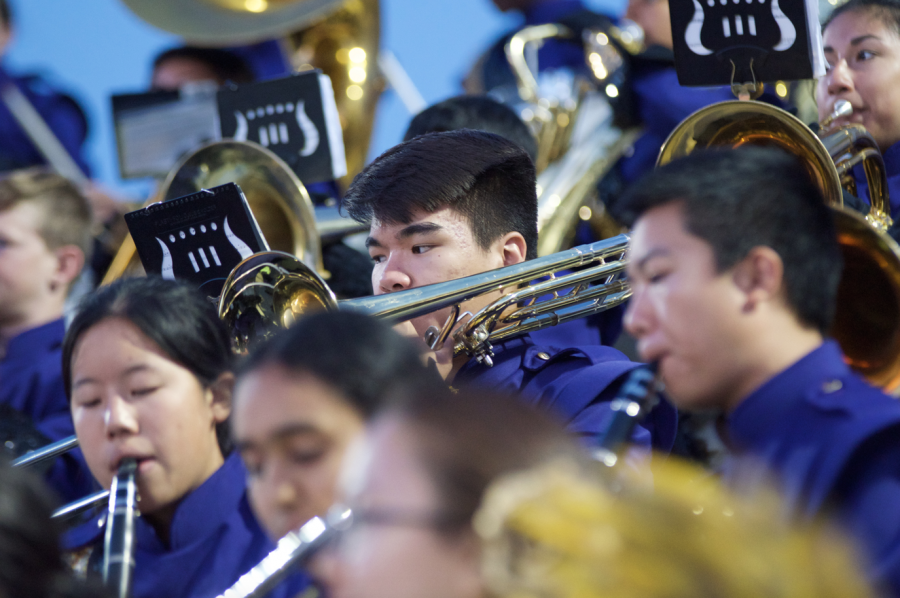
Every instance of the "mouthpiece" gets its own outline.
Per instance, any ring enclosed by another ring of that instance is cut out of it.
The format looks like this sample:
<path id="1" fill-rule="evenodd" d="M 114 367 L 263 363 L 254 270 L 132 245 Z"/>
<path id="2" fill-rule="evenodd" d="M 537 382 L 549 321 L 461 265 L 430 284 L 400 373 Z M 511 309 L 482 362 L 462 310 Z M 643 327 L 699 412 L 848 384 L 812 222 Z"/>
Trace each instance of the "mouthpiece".
<path id="1" fill-rule="evenodd" d="M 830 126 L 835 119 L 851 115 L 853 111 L 852 106 L 849 101 L 841 99 L 835 102 L 834 109 L 832 113 L 819 123 L 820 129 L 823 130 Z"/>

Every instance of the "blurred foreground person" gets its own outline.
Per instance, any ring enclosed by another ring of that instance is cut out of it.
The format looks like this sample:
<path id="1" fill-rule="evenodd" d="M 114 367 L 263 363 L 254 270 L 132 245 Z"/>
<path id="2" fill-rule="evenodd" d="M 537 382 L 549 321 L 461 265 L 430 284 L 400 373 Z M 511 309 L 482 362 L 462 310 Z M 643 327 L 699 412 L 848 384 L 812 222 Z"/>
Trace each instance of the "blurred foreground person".
<path id="1" fill-rule="evenodd" d="M 890 583 L 895 594 L 900 594 L 900 518 L 888 516 L 900 501 L 900 403 L 870 385 L 845 365 L 839 344 L 827 338 L 834 314 L 842 263 L 832 214 L 798 160 L 775 149 L 749 148 L 696 154 L 652 172 L 630 192 L 625 203 L 634 223 L 628 271 L 633 290 L 624 325 L 637 339 L 641 357 L 658 363 L 670 398 L 684 410 L 717 410 L 724 414 L 724 440 L 739 459 L 759 459 L 783 489 L 791 514 L 807 520 L 832 511 L 865 549 L 872 578 Z M 735 483 L 752 484 L 734 463 L 730 474 Z"/>
<path id="2" fill-rule="evenodd" d="M 497 477 L 555 459 L 568 458 L 578 463 L 586 459 L 558 422 L 508 397 L 464 392 L 450 396 L 417 396 L 413 401 L 385 412 L 370 425 L 364 442 L 346 463 L 343 498 L 354 511 L 353 525 L 334 547 L 315 559 L 313 569 L 332 598 L 480 598 L 488 595 L 482 579 L 480 543 L 471 522 L 489 484 Z"/>
<path id="3" fill-rule="evenodd" d="M 89 585 L 75 579 L 64 561 L 59 544 L 59 531 L 56 521 L 50 519 L 55 503 L 37 477 L 25 470 L 11 467 L 4 462 L 0 462 L 0 598 L 73 598 L 82 597 L 101 598 L 106 595 L 102 587 L 95 585 Z"/>
<path id="4" fill-rule="evenodd" d="M 385 323 L 363 315 L 346 312 L 325 312 L 306 317 L 251 355 L 242 366 L 235 389 L 233 424 L 234 441 L 247 469 L 250 504 L 271 539 L 277 540 L 315 516 L 324 514 L 335 501 L 338 474 L 347 449 L 363 430 L 366 421 L 393 397 L 401 396 L 411 388 L 433 388 L 436 393 L 446 392 L 437 374 L 425 368 L 410 340 L 401 336 Z"/>
<path id="5" fill-rule="evenodd" d="M 274 547 L 252 515 L 246 493 L 246 473 L 238 455 L 231 454 L 228 429 L 233 381 L 228 332 L 205 296 L 185 284 L 152 277 L 120 280 L 86 297 L 68 330 L 63 349 L 64 378 L 78 439 L 92 473 L 102 487 L 109 488 L 124 458 L 136 459 L 139 517 L 135 524 L 136 545 L 132 597 L 205 598 L 219 594 Z M 105 513 L 68 533 L 67 548 L 81 553 L 81 562 L 92 574 L 102 560 Z M 276 588 L 273 596 L 295 596 L 308 582 L 297 574 Z"/>
<path id="6" fill-rule="evenodd" d="M 613 493 L 598 478 L 579 475 L 562 461 L 500 478 L 491 485 L 473 522 L 482 542 L 484 576 L 491 596 L 525 598 L 757 598 L 864 598 L 874 595 L 864 579 L 853 551 L 840 534 L 823 526 L 809 527 L 791 526 L 778 519 L 778 498 L 766 489 L 748 497 L 736 497 L 703 472 L 671 459 L 654 463 L 652 475 L 623 471 Z"/>
<path id="7" fill-rule="evenodd" d="M 351 217 L 369 226 L 367 245 L 373 263 L 372 288 L 376 296 L 480 274 L 537 257 L 537 203 L 534 165 L 524 149 L 501 136 L 472 129 L 420 135 L 383 153 L 355 178 L 342 203 Z M 424 341 L 430 326 L 441 331 L 452 309 L 448 307 L 414 319 L 403 325 L 448 383 L 458 387 L 487 388 L 520 394 L 525 401 L 553 412 L 567 423 L 568 429 L 592 444 L 611 416 L 608 406 L 628 372 L 638 366 L 616 350 L 602 345 L 542 344 L 527 334 L 493 343 L 493 367 L 455 349 L 452 337 L 434 351 Z M 672 447 L 675 425 L 675 410 L 663 400 L 633 433 L 633 443 L 666 451 Z M 461 305 L 461 312 L 476 313 L 514 289 L 515 285 L 470 299 Z"/>
<path id="8" fill-rule="evenodd" d="M 61 359 L 65 324 L 63 316 L 66 300 L 92 249 L 91 210 L 87 200 L 74 185 L 59 175 L 41 167 L 9 173 L 0 179 L 0 443 L 16 457 L 44 444 L 70 437 L 74 431 L 63 381 Z M 76 449 L 56 459 L 47 473 L 47 481 L 65 502 L 83 497 L 95 487 L 80 450 Z"/>

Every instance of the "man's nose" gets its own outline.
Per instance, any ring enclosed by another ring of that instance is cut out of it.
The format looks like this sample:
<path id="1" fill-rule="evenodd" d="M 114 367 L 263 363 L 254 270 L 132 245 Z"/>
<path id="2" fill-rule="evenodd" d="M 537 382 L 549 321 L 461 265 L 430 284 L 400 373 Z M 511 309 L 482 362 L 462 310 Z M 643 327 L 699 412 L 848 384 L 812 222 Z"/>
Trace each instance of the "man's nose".
<path id="1" fill-rule="evenodd" d="M 625 313 L 623 317 L 623 324 L 628 333 L 638 339 L 647 334 L 650 330 L 652 323 L 652 313 L 647 299 L 643 290 L 635 289 L 627 305 Z"/>
<path id="2" fill-rule="evenodd" d="M 138 418 L 135 407 L 117 393 L 114 393 L 108 401 L 105 416 L 105 424 L 107 435 L 110 439 L 123 435 L 136 434 L 139 430 L 139 425 Z"/>
<path id="3" fill-rule="evenodd" d="M 397 256 L 390 256 L 382 263 L 382 267 L 373 272 L 373 289 L 376 294 L 390 293 L 405 290 L 412 287 L 412 278 L 409 276 L 401 258 Z"/>

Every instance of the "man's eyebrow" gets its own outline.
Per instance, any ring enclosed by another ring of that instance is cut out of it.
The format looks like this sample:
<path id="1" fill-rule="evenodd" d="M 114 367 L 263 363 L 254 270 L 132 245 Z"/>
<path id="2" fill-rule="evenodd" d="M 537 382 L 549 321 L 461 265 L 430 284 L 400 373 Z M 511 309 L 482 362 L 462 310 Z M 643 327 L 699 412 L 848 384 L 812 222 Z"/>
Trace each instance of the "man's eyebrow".
<path id="1" fill-rule="evenodd" d="M 657 257 L 668 255 L 669 251 L 664 248 L 653 248 L 639 260 L 636 262 L 631 262 L 635 264 L 632 269 L 639 272 L 643 271 L 649 261 Z"/>
<path id="2" fill-rule="evenodd" d="M 405 239 L 418 234 L 430 233 L 439 231 L 444 229 L 441 225 L 429 222 L 424 222 L 420 223 L 416 223 L 406 226 L 397 233 L 397 239 Z"/>
<path id="3" fill-rule="evenodd" d="M 365 241 L 365 245 L 367 249 L 373 247 L 381 248 L 384 246 L 377 239 L 371 236 L 368 236 Z"/>

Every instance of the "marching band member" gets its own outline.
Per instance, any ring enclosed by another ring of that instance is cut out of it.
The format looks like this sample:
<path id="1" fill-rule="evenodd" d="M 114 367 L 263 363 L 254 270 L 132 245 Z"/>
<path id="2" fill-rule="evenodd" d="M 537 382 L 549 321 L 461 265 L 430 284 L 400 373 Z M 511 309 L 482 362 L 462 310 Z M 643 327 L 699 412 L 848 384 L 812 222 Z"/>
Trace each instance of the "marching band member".
<path id="1" fill-rule="evenodd" d="M 410 342 L 384 323 L 369 317 L 352 313 L 326 312 L 306 317 L 251 355 L 242 366 L 236 382 L 232 426 L 235 445 L 247 468 L 250 505 L 271 538 L 277 540 L 315 516 L 324 514 L 334 502 L 339 469 L 348 447 L 362 431 L 366 420 L 391 398 L 416 385 L 440 387 L 440 378 L 424 368 L 417 351 Z"/>
<path id="2" fill-rule="evenodd" d="M 89 174 L 89 165 L 85 156 L 84 147 L 88 132 L 87 118 L 83 110 L 73 98 L 55 89 L 43 78 L 37 75 L 15 76 L 4 63 L 0 68 L 0 89 L 14 85 L 33 107 L 85 175 Z M 0 101 L 0 171 L 7 171 L 48 164 L 44 156 L 14 116 L 5 102 Z M 0 57 L 5 55 L 14 37 L 14 21 L 8 0 L 0 0 Z"/>
<path id="3" fill-rule="evenodd" d="M 522 147 L 534 162 L 537 155 L 537 142 L 529 128 L 511 108 L 487 96 L 456 96 L 428 107 L 413 118 L 404 136 L 404 142 L 425 133 L 470 129 L 484 131 L 500 135 Z M 621 332 L 622 307 L 618 306 L 603 312 L 532 332 L 532 337 L 539 344 L 573 344 L 578 345 L 597 344 L 614 345 Z"/>
<path id="4" fill-rule="evenodd" d="M 534 166 L 524 150 L 501 136 L 478 131 L 464 130 L 422 135 L 392 148 L 366 167 L 355 179 L 343 201 L 350 216 L 370 226 L 367 245 L 374 264 L 372 279 L 373 293 L 379 295 L 456 279 L 535 258 L 537 237 L 537 207 Z M 427 353 L 445 379 L 456 385 L 475 385 L 521 393 L 526 400 L 553 411 L 565 420 L 573 433 L 592 438 L 603 428 L 610 415 L 607 402 L 613 399 L 624 374 L 636 366 L 617 350 L 604 346 L 564 346 L 538 345 L 527 335 L 494 344 L 494 367 L 489 367 L 464 355 L 454 356 L 453 341 L 448 341 L 443 348 Z M 663 402 L 636 433 L 634 441 L 666 450 L 672 446 L 675 424 L 674 410 Z M 441 329 L 449 312 L 449 307 L 412 320 L 407 330 L 421 341 L 430 325 Z M 463 304 L 463 309 L 474 313 L 502 295 L 501 291 L 486 294 Z"/>
<path id="5" fill-rule="evenodd" d="M 238 455 L 229 453 L 228 427 L 233 379 L 228 334 L 208 300 L 191 287 L 152 277 L 121 280 L 86 297 L 71 325 L 63 347 L 64 377 L 77 436 L 91 471 L 101 486 L 109 488 L 123 458 L 136 458 L 140 517 L 136 522 L 136 549 L 132 596 L 136 597 L 208 597 L 221 593 L 274 547 L 252 514 L 246 494 L 245 471 Z M 87 569 L 93 571 L 102 554 L 105 514 L 69 532 L 66 544 L 70 550 L 91 549 Z M 293 596 L 307 585 L 307 579 L 298 573 L 279 586 L 273 596 Z"/>
<path id="6" fill-rule="evenodd" d="M 92 248 L 91 211 L 87 199 L 65 178 L 41 168 L 12 172 L 0 180 L 0 367 L 0 408 L 9 409 L 2 418 L 10 423 L 17 418 L 14 413 L 27 417 L 43 437 L 41 444 L 66 438 L 74 433 L 62 377 L 61 356 L 65 325 L 63 317 L 65 303 L 70 288 L 78 277 Z M 47 475 L 47 481 L 65 502 L 74 500 L 90 492 L 95 485 L 80 451 L 76 450 L 58 458 Z M 24 426 L 20 425 L 19 432 L 3 438 L 2 442 L 19 446 Z M 16 446 L 17 452 L 24 453 L 21 449 L 38 447 Z"/>
<path id="7" fill-rule="evenodd" d="M 827 68 L 826 75 L 818 80 L 817 97 L 820 121 L 832 113 L 837 100 L 848 100 L 853 108 L 851 115 L 838 118 L 833 122 L 834 126 L 850 123 L 862 123 L 877 143 L 884 159 L 891 202 L 891 216 L 896 222 L 900 217 L 900 120 L 900 31 L 900 0 L 851 0 L 834 9 L 823 25 L 823 40 Z M 860 198 L 868 199 L 868 188 L 861 164 L 853 172 Z"/>
<path id="8" fill-rule="evenodd" d="M 900 589 L 900 519 L 891 515 L 900 497 L 900 403 L 864 382 L 843 361 L 839 345 L 826 338 L 834 312 L 842 259 L 829 209 L 797 160 L 773 149 L 742 148 L 736 150 L 698 154 L 656 170 L 635 186 L 622 201 L 635 220 L 628 269 L 634 293 L 625 316 L 625 326 L 637 339 L 642 358 L 658 362 L 671 401 L 684 410 L 718 410 L 724 413 L 725 441 L 740 459 L 756 459 L 769 469 L 783 489 L 790 512 L 803 519 L 812 518 L 834 510 L 838 518 L 867 551 L 873 578 L 888 582 L 896 594 Z M 741 468 L 734 467 L 732 477 L 739 482 Z"/>
<path id="9" fill-rule="evenodd" d="M 313 562 L 312 571 L 324 585 L 327 595 L 337 598 L 486 598 L 488 594 L 481 574 L 479 542 L 471 523 L 489 483 L 499 476 L 552 460 L 567 458 L 582 464 L 586 458 L 555 420 L 505 396 L 482 395 L 477 392 L 461 392 L 457 395 L 417 394 L 409 401 L 384 412 L 368 427 L 365 441 L 345 467 L 343 498 L 353 510 L 353 523 L 334 547 Z"/>

